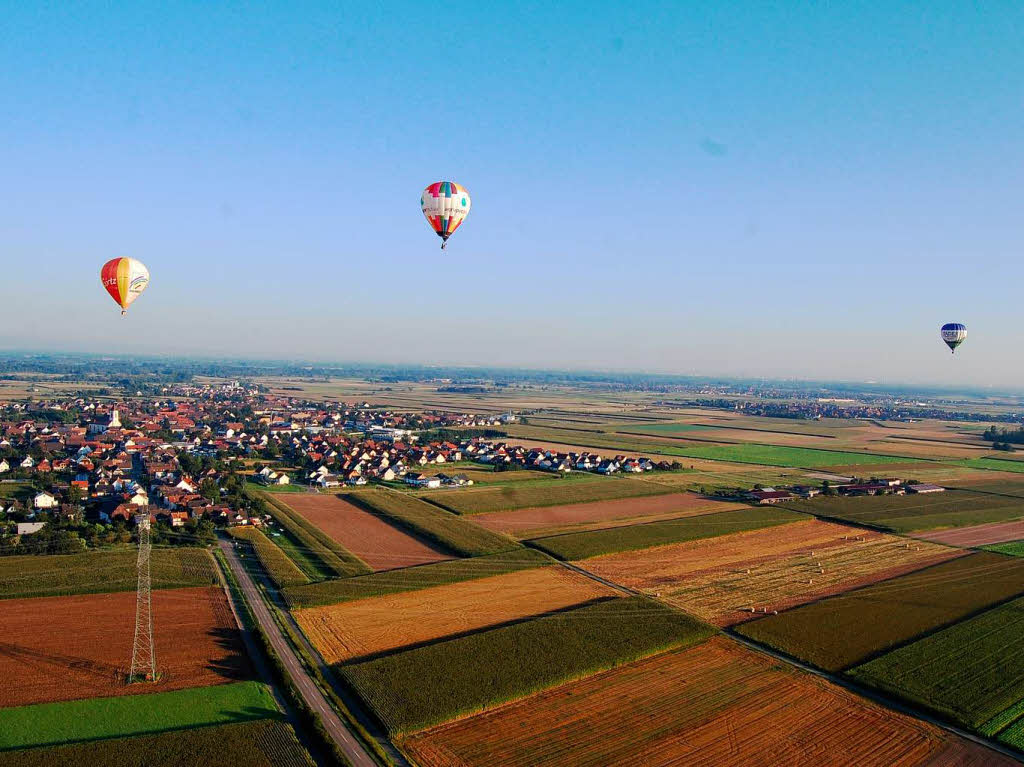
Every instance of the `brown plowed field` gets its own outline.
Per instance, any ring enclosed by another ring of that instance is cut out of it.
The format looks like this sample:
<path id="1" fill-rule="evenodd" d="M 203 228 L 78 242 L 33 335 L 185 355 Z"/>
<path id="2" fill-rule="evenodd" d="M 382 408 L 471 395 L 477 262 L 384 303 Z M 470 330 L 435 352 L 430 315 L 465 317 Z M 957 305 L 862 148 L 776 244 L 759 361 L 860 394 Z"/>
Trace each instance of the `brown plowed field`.
<path id="1" fill-rule="evenodd" d="M 251 669 L 240 640 L 239 633 L 222 588 L 207 587 L 152 591 L 155 648 L 161 679 L 156 685 L 126 685 L 124 680 L 130 666 L 136 610 L 136 592 L 4 600 L 0 621 L 0 708 L 83 698 L 170 691 L 185 688 L 220 684 L 251 677 Z"/>
<path id="2" fill-rule="evenodd" d="M 406 739 L 405 746 L 423 767 L 539 767 L 571 764 L 578 767 L 699 765 L 703 767 L 799 765 L 805 767 L 887 767 L 1012 765 L 1013 761 L 906 716 L 884 710 L 814 676 L 790 670 L 769 657 L 754 653 L 720 637 L 692 649 L 668 653 L 540 693 L 524 700 L 428 730 Z"/>
<path id="3" fill-rule="evenodd" d="M 745 504 L 724 502 L 685 492 L 661 495 L 545 507 L 539 507 L 474 515 L 471 520 L 493 531 L 531 538 L 572 530 L 579 531 L 634 523 L 638 521 L 649 521 L 698 515 L 749 507 Z"/>
<path id="4" fill-rule="evenodd" d="M 447 560 L 454 557 L 396 527 L 339 496 L 308 493 L 302 494 L 281 494 L 280 500 L 351 552 L 376 572 Z"/>
<path id="5" fill-rule="evenodd" d="M 763 611 L 781 610 L 825 596 L 912 571 L 966 553 L 927 542 L 911 542 L 889 535 L 817 520 L 810 520 L 783 526 L 592 558 L 578 564 L 591 572 L 616 583 L 653 595 L 722 627 L 756 617 L 750 607 Z"/>
<path id="6" fill-rule="evenodd" d="M 551 566 L 526 571 L 506 574 L 397 594 L 295 611 L 295 618 L 328 663 L 340 662 L 566 608 L 602 597 L 616 597 L 624 594 L 560 566 Z"/>
<path id="7" fill-rule="evenodd" d="M 961 528 L 914 534 L 913 537 L 934 542 L 955 546 L 967 547 L 993 544 L 1024 539 L 1024 521 L 1010 521 L 1012 522 L 992 523 Z"/>

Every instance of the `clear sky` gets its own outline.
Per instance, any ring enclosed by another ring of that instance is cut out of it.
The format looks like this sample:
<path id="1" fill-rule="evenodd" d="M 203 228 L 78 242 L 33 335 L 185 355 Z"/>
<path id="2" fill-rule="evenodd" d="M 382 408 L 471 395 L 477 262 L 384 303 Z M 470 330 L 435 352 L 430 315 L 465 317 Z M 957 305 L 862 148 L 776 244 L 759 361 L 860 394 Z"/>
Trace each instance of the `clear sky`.
<path id="1" fill-rule="evenodd" d="M 215 3 L 0 3 L 0 348 L 250 356 L 350 361 L 463 363 L 1010 385 L 1024 383 L 1021 286 L 1024 275 L 1024 3 L 801 2 Z M 473 210 L 444 253 L 418 210 L 421 188 L 441 178 L 463 183 L 473 195 Z M 153 282 L 124 319 L 99 284 L 99 266 L 118 254 L 137 257 L 150 267 Z M 947 320 L 967 323 L 971 336 L 954 358 L 940 342 L 937 327 Z"/>

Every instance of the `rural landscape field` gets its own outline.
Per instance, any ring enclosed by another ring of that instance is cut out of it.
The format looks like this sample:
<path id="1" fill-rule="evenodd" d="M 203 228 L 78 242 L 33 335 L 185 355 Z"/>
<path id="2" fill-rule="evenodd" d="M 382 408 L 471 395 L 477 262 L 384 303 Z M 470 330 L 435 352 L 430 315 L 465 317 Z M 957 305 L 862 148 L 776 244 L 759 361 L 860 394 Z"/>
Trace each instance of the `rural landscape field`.
<path id="1" fill-rule="evenodd" d="M 4 3 L 0 48 L 0 767 L 999 767 L 1024 764 L 1024 362 L 1020 356 L 1024 169 L 1024 3 L 548 2 L 60 3 Z"/>

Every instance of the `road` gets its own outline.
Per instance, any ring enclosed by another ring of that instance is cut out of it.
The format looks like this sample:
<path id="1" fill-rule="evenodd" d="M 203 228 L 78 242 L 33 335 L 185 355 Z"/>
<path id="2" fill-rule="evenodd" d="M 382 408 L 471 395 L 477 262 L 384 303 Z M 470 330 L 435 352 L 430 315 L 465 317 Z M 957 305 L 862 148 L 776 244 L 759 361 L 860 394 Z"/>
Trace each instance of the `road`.
<path id="1" fill-rule="evenodd" d="M 296 687 L 307 705 L 319 714 L 328 733 L 352 764 L 356 767 L 376 767 L 376 763 L 356 737 L 351 733 L 331 706 L 296 654 L 271 614 L 259 591 L 230 541 L 220 540 L 219 544 L 238 582 L 256 620 L 269 639 L 274 650 L 286 669 Z"/>

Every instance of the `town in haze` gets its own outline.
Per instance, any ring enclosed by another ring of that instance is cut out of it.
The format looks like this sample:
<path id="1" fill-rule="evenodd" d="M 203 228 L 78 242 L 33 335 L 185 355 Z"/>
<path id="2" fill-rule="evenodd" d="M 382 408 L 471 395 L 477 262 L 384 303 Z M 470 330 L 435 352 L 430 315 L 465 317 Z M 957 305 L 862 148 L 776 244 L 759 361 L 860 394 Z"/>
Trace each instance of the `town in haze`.
<path id="1" fill-rule="evenodd" d="M 25 3 L 5 6 L 0 60 L 0 767 L 1007 767 L 1024 764 L 1024 371 L 1020 355 L 1024 177 L 1023 4 L 537 2 L 432 5 L 407 2 Z"/>

